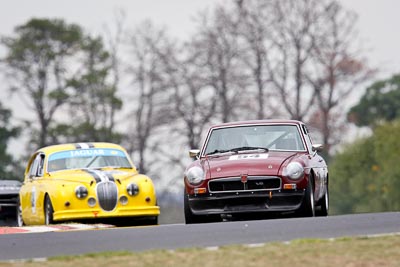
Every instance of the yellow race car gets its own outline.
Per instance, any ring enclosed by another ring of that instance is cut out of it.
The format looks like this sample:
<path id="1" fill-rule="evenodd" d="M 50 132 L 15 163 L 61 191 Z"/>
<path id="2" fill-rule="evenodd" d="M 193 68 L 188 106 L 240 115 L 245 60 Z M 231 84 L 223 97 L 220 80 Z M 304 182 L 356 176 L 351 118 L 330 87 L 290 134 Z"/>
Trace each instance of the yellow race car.
<path id="1" fill-rule="evenodd" d="M 49 146 L 38 150 L 31 157 L 26 168 L 24 182 L 20 189 L 19 198 L 18 225 L 47 225 L 67 221 L 82 221 L 111 222 L 115 224 L 135 224 L 139 222 L 147 224 L 157 224 L 160 210 L 157 204 L 156 192 L 152 181 L 149 177 L 139 174 L 125 150 L 119 145 L 108 143 L 78 143 Z"/>

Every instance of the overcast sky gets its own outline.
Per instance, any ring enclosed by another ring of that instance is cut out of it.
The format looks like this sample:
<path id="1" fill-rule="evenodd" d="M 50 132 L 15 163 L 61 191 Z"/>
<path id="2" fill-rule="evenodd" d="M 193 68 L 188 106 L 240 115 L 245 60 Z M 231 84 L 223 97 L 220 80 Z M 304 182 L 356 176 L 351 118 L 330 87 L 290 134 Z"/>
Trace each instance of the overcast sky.
<path id="1" fill-rule="evenodd" d="M 212 8 L 216 4 L 234 0 L 63 0 L 3 0 L 0 10 L 0 36 L 12 34 L 15 27 L 25 23 L 33 17 L 50 18 L 63 18 L 69 23 L 76 23 L 82 26 L 89 32 L 99 34 L 104 34 L 104 25 L 110 25 L 114 22 L 116 11 L 123 9 L 126 13 L 126 23 L 128 27 L 133 27 L 144 20 L 149 19 L 158 25 L 165 25 L 172 36 L 184 39 L 194 32 L 194 19 L 199 11 Z M 379 69 L 378 77 L 386 78 L 395 73 L 400 73 L 400 37 L 397 30 L 400 25 L 400 0 L 339 0 L 345 7 L 354 11 L 359 17 L 358 24 L 359 38 L 362 42 L 364 53 L 371 67 Z M 8 87 L 6 83 L 0 81 L 0 97 L 4 99 Z M 5 49 L 0 46 L 0 57 L 4 55 Z M 7 106 L 8 101 L 1 101 Z M 17 117 L 19 114 L 14 113 Z"/>
<path id="2" fill-rule="evenodd" d="M 159 25 L 166 25 L 173 36 L 184 38 L 194 31 L 193 19 L 199 10 L 212 7 L 217 3 L 223 3 L 230 0 L 62 0 L 3 0 L 0 9 L 0 35 L 8 35 L 12 33 L 15 26 L 23 24 L 31 17 L 62 18 L 71 23 L 78 23 L 90 32 L 102 33 L 104 25 L 112 23 L 116 10 L 121 9 L 126 11 L 128 24 L 133 26 L 147 18 Z M 396 72 L 400 72 L 400 37 L 397 30 L 400 25 L 400 0 L 339 0 L 344 6 L 356 12 L 359 16 L 358 27 L 360 31 L 360 38 L 364 41 L 365 55 L 373 66 L 382 70 L 382 76 L 389 75 Z"/>
<path id="3" fill-rule="evenodd" d="M 372 66 L 381 69 L 381 78 L 396 73 L 400 73 L 400 55 L 399 51 L 400 47 L 400 38 L 399 34 L 400 18 L 400 0 L 339 0 L 343 5 L 357 13 L 359 17 L 358 24 L 358 28 L 360 32 L 360 38 L 364 41 L 364 45 L 366 50 L 365 55 L 369 60 Z"/>

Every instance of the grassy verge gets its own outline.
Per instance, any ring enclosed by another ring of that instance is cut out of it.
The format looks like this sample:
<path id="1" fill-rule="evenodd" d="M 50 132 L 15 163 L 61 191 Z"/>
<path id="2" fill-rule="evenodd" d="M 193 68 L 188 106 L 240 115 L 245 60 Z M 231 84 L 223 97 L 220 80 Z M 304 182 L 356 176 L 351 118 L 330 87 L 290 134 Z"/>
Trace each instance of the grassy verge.
<path id="1" fill-rule="evenodd" d="M 125 266 L 142 267 L 146 266 L 201 267 L 232 267 L 236 266 L 247 267 L 258 266 L 262 267 L 269 266 L 289 267 L 306 266 L 366 266 L 400 266 L 400 235 L 365 238 L 344 238 L 332 240 L 306 239 L 296 240 L 289 243 L 271 243 L 254 246 L 226 246 L 215 249 L 206 249 L 202 248 L 182 249 L 172 251 L 158 250 L 138 253 L 126 252 L 112 252 L 93 254 L 88 254 L 80 256 L 57 257 L 38 262 L 1 262 L 0 267 L 22 266 L 37 267 L 57 266 L 66 267 L 105 266 L 110 267 Z"/>

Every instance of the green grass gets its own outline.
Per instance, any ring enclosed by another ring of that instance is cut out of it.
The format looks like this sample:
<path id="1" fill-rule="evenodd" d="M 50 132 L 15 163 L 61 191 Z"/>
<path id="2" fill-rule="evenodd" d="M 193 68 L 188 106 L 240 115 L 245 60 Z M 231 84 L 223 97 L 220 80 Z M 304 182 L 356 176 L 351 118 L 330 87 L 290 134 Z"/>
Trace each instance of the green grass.
<path id="1" fill-rule="evenodd" d="M 266 266 L 292 267 L 303 266 L 346 266 L 353 267 L 400 266 L 400 235 L 391 235 L 391 236 L 351 238 L 342 238 L 333 240 L 317 239 L 301 239 L 286 243 L 269 243 L 262 245 L 252 246 L 234 245 L 221 247 L 217 249 L 196 248 L 173 250 L 158 250 L 142 252 L 110 252 L 72 256 L 53 257 L 43 261 L 30 261 L 0 262 L 0 267 L 22 266 L 37 267 L 57 266 L 66 267 L 104 266 L 109 267 L 125 266 L 140 267 L 148 266 L 177 267 L 230 267 L 239 266 L 243 267 Z"/>

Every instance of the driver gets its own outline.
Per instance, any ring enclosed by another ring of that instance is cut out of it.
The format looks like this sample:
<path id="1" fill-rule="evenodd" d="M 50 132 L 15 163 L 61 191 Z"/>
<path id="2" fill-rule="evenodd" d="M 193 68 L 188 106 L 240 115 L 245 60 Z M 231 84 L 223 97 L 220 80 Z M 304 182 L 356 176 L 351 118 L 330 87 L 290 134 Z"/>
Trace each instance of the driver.
<path id="1" fill-rule="evenodd" d="M 58 160 L 53 160 L 49 162 L 49 169 L 48 167 L 49 172 L 62 170 L 66 168 L 65 161 L 64 159 L 56 159 Z"/>

